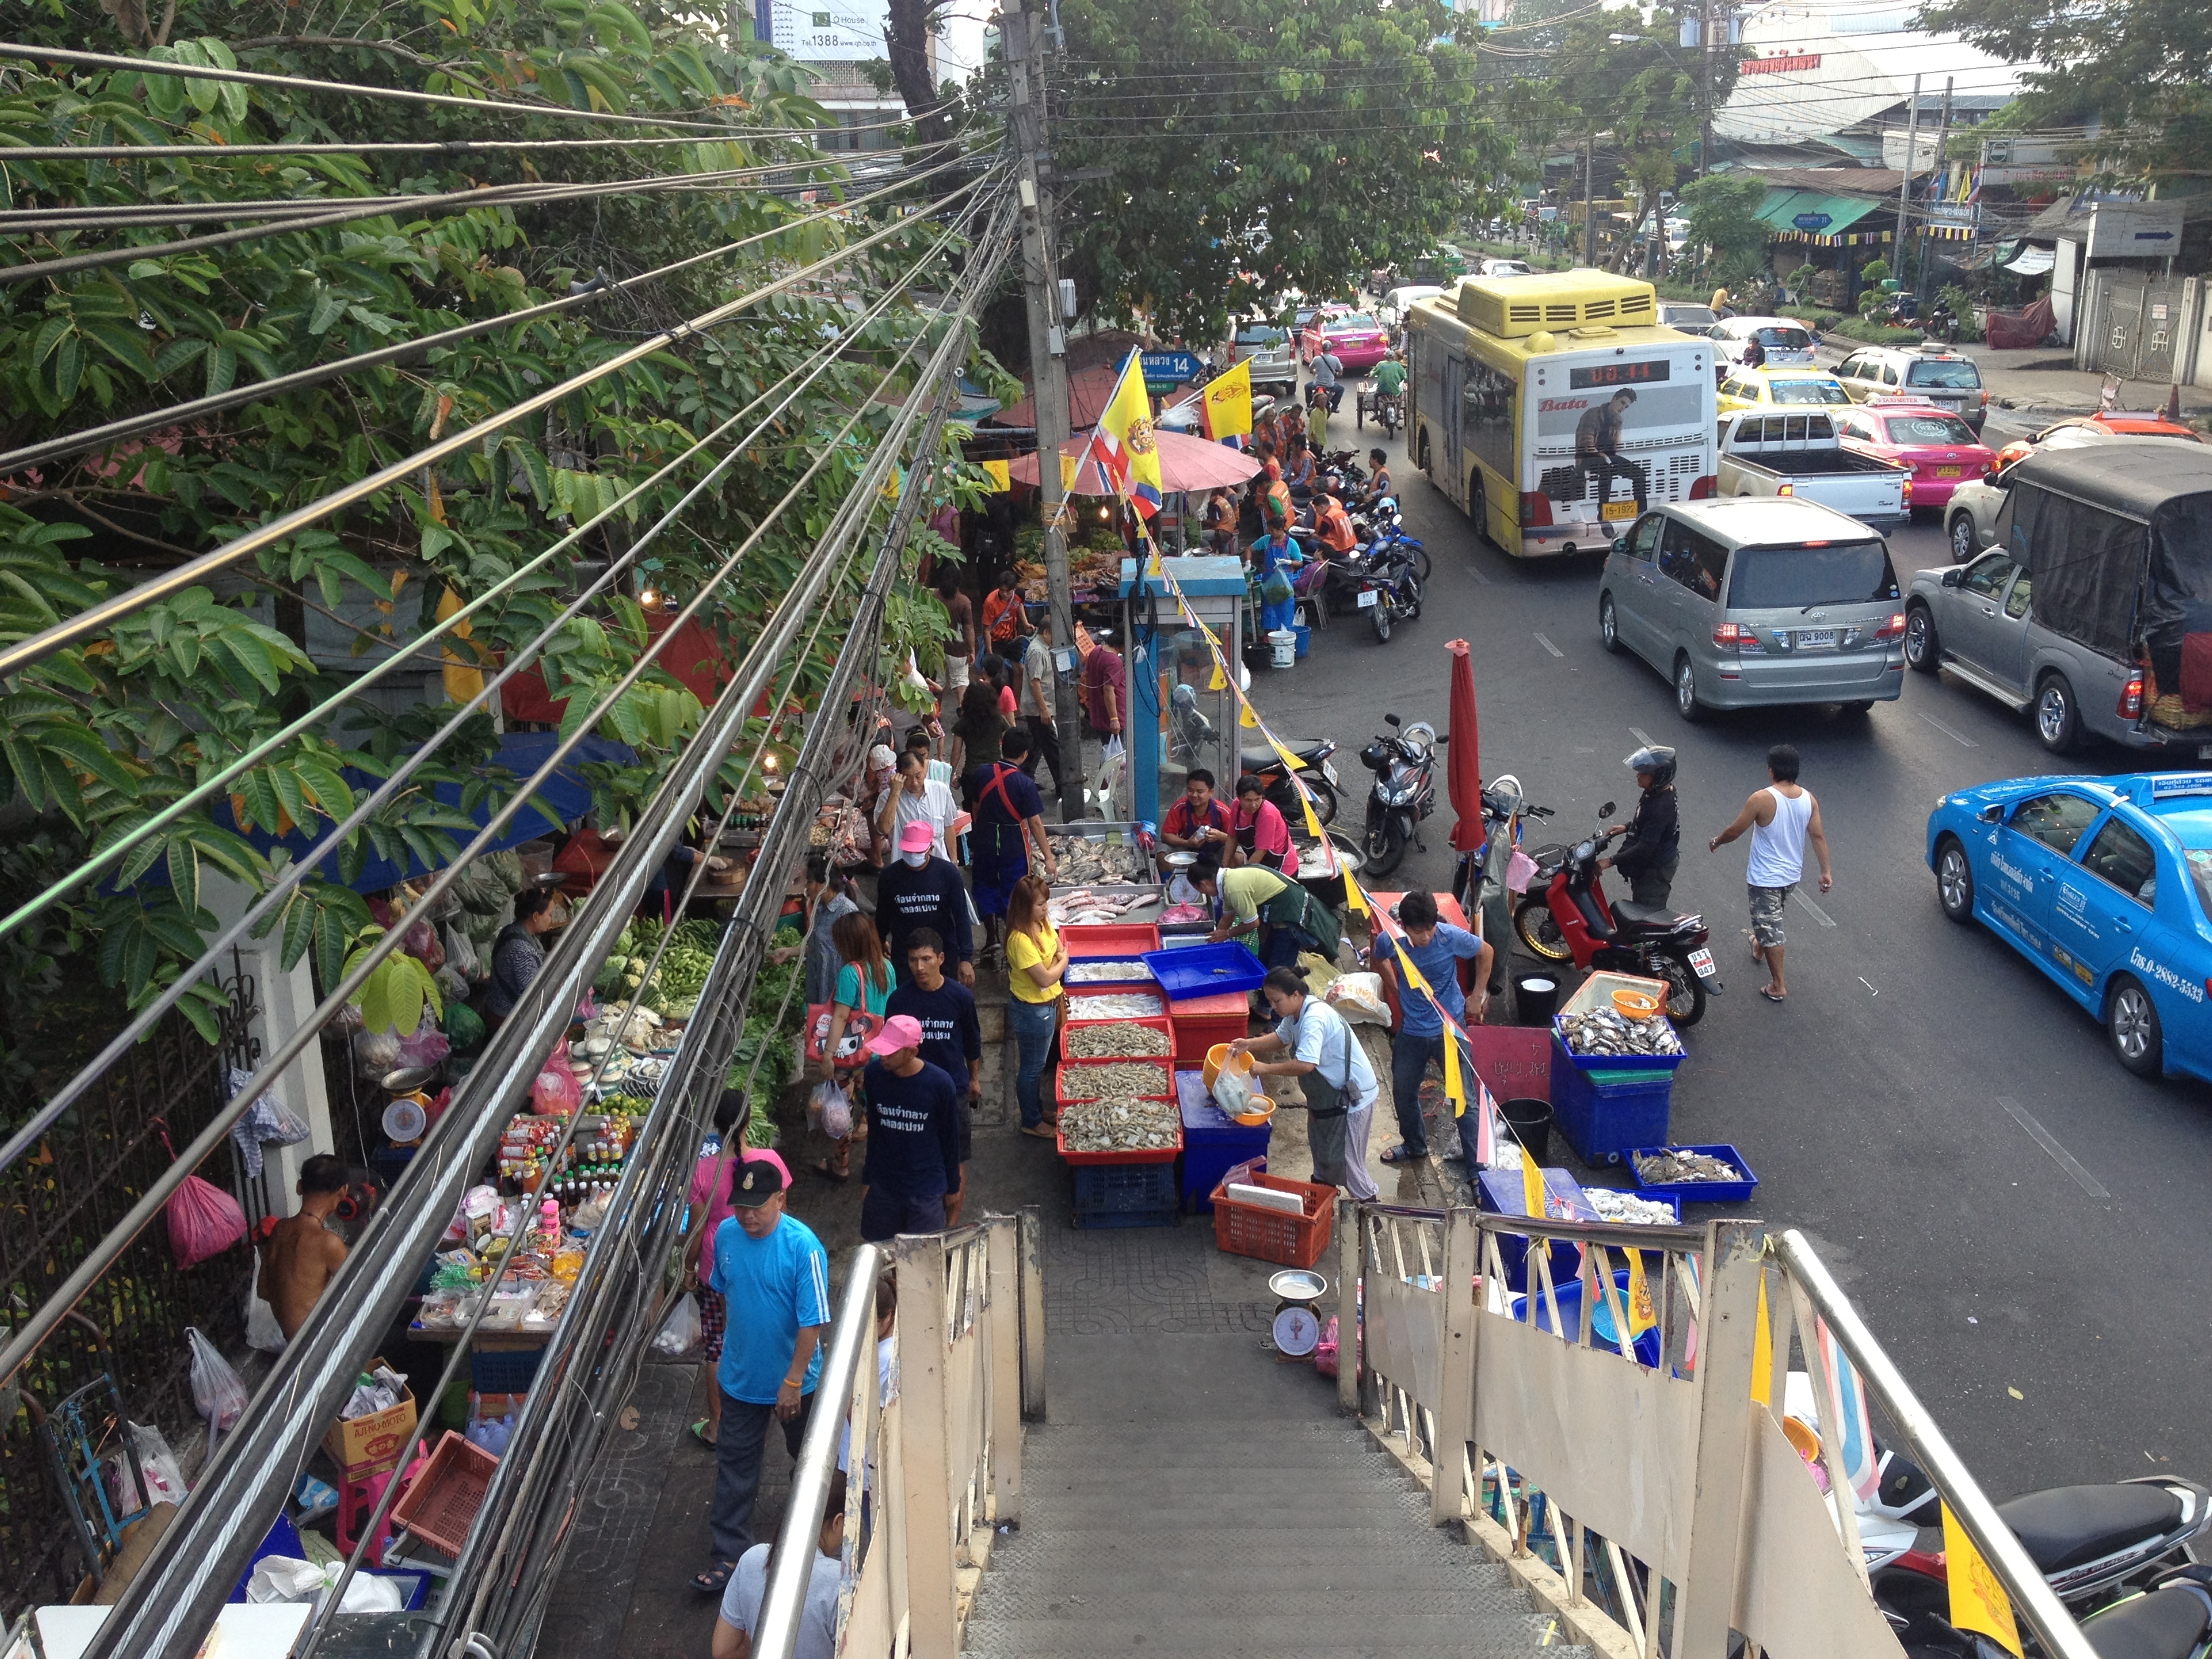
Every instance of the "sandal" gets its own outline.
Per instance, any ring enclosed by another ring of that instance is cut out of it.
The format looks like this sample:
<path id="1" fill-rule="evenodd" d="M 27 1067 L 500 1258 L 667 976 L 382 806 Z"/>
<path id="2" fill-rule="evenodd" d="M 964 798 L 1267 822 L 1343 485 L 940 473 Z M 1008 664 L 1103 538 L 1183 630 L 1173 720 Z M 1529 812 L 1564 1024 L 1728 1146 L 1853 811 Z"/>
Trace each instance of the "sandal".
<path id="1" fill-rule="evenodd" d="M 691 1588 L 702 1594 L 719 1597 L 723 1592 L 735 1568 L 735 1563 L 724 1561 L 714 1568 L 696 1576 L 690 1581 Z"/>
<path id="2" fill-rule="evenodd" d="M 1057 1132 L 1054 1126 L 1041 1122 L 1035 1125 L 1023 1125 L 1020 1128 L 1020 1133 L 1036 1138 L 1057 1140 Z"/>
<path id="3" fill-rule="evenodd" d="M 709 1449 L 718 1449 L 718 1439 L 707 1434 L 708 1420 L 702 1418 L 690 1425 L 690 1431 L 702 1445 Z"/>
<path id="4" fill-rule="evenodd" d="M 1422 1161 L 1426 1154 L 1413 1154 L 1401 1143 L 1387 1149 L 1379 1155 L 1379 1161 L 1387 1164 L 1394 1164 Z"/>
<path id="5" fill-rule="evenodd" d="M 1780 1004 L 1786 1000 L 1786 994 L 1778 994 L 1769 986 L 1761 986 L 1759 989 L 1759 994 L 1770 1002 Z"/>
<path id="6" fill-rule="evenodd" d="M 814 1173 L 834 1182 L 842 1184 L 849 1180 L 849 1169 L 842 1171 L 833 1168 L 824 1158 L 815 1162 L 811 1167 Z"/>

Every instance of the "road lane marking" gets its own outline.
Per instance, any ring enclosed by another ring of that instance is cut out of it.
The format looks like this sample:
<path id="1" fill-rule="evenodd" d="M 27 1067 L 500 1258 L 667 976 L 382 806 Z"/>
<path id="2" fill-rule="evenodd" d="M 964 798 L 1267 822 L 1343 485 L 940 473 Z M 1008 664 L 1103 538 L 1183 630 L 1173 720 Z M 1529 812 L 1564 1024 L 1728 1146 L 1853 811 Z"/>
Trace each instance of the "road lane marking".
<path id="1" fill-rule="evenodd" d="M 2047 1154 L 2094 1199 L 2109 1200 L 2112 1194 L 2092 1175 L 2026 1109 L 2011 1097 L 1999 1097 L 1996 1103 L 2033 1138 Z"/>
<path id="2" fill-rule="evenodd" d="M 1979 746 L 1975 741 L 1967 738 L 1948 725 L 1923 712 L 1916 711 L 1923 720 L 1961 744 L 1969 748 Z"/>
<path id="3" fill-rule="evenodd" d="M 1878 997 L 1880 994 L 1878 988 L 1873 986 L 1870 981 L 1863 976 L 1858 976 L 1859 982 L 1868 988 L 1871 996 Z"/>
<path id="4" fill-rule="evenodd" d="M 1554 659 L 1563 659 L 1565 654 L 1540 631 L 1533 635 L 1537 642 Z"/>
<path id="5" fill-rule="evenodd" d="M 1477 565 L 1471 562 L 1467 567 L 1468 572 L 1478 584 L 1485 586 L 1492 585 L 1492 579 Z"/>
<path id="6" fill-rule="evenodd" d="M 1801 907 L 1810 914 L 1823 927 L 1834 928 L 1838 924 L 1808 898 L 1800 895 L 1797 900 Z"/>
<path id="7" fill-rule="evenodd" d="M 1627 728 L 1638 743 L 1645 746 L 1655 746 L 1654 739 L 1640 728 L 1632 726 Z"/>

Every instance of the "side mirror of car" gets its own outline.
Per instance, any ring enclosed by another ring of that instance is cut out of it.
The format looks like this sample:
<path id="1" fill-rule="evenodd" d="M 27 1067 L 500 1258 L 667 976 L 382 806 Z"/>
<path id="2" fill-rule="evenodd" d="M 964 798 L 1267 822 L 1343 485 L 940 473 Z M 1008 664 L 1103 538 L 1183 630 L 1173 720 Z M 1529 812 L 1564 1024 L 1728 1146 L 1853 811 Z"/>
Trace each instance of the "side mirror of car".
<path id="1" fill-rule="evenodd" d="M 2003 806 L 2000 804 L 1993 804 L 1984 808 L 1977 814 L 1977 817 L 1983 822 L 1993 824 L 2001 823 L 2003 817 Z"/>
<path id="2" fill-rule="evenodd" d="M 1965 575 L 1965 568 L 1955 566 L 1942 572 L 1940 579 L 1941 586 L 1946 588 L 1955 588 L 1962 585 Z"/>

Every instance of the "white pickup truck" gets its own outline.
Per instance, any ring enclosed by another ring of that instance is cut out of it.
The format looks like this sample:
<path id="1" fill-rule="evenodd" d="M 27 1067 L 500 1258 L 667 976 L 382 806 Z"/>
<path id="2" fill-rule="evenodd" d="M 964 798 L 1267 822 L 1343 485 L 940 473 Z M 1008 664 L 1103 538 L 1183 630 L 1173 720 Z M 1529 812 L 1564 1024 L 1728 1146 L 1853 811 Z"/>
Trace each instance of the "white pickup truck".
<path id="1" fill-rule="evenodd" d="M 1740 496 L 1797 497 L 1826 505 L 1876 529 L 1888 529 L 1908 522 L 1910 469 L 1844 448 L 1832 416 L 1821 410 L 1790 413 L 1744 410 L 1723 417 L 1719 427 L 1717 494 L 1723 498 Z"/>

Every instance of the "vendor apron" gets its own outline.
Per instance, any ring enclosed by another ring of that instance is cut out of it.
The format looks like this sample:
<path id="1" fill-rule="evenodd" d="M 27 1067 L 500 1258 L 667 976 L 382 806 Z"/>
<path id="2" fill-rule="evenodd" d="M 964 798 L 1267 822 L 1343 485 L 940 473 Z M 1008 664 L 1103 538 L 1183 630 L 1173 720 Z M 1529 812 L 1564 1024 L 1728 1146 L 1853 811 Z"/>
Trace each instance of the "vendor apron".
<path id="1" fill-rule="evenodd" d="M 1259 912 L 1261 919 L 1273 927 L 1286 927 L 1309 944 L 1322 957 L 1334 961 L 1342 936 L 1336 917 L 1319 904 L 1304 887 L 1290 879 L 1284 891 L 1267 902 Z"/>
<path id="2" fill-rule="evenodd" d="M 1344 1079 L 1335 1084 L 1325 1079 L 1319 1068 L 1299 1078 L 1308 1106 L 1314 1182 L 1341 1188 L 1347 1185 L 1350 1042 L 1356 1040 L 1347 1029 Z"/>
<path id="3" fill-rule="evenodd" d="M 1256 818 L 1253 823 L 1238 827 L 1234 831 L 1236 843 L 1244 855 L 1246 863 L 1255 863 L 1278 873 L 1281 873 L 1285 855 L 1281 854 L 1260 854 L 1256 847 Z"/>

